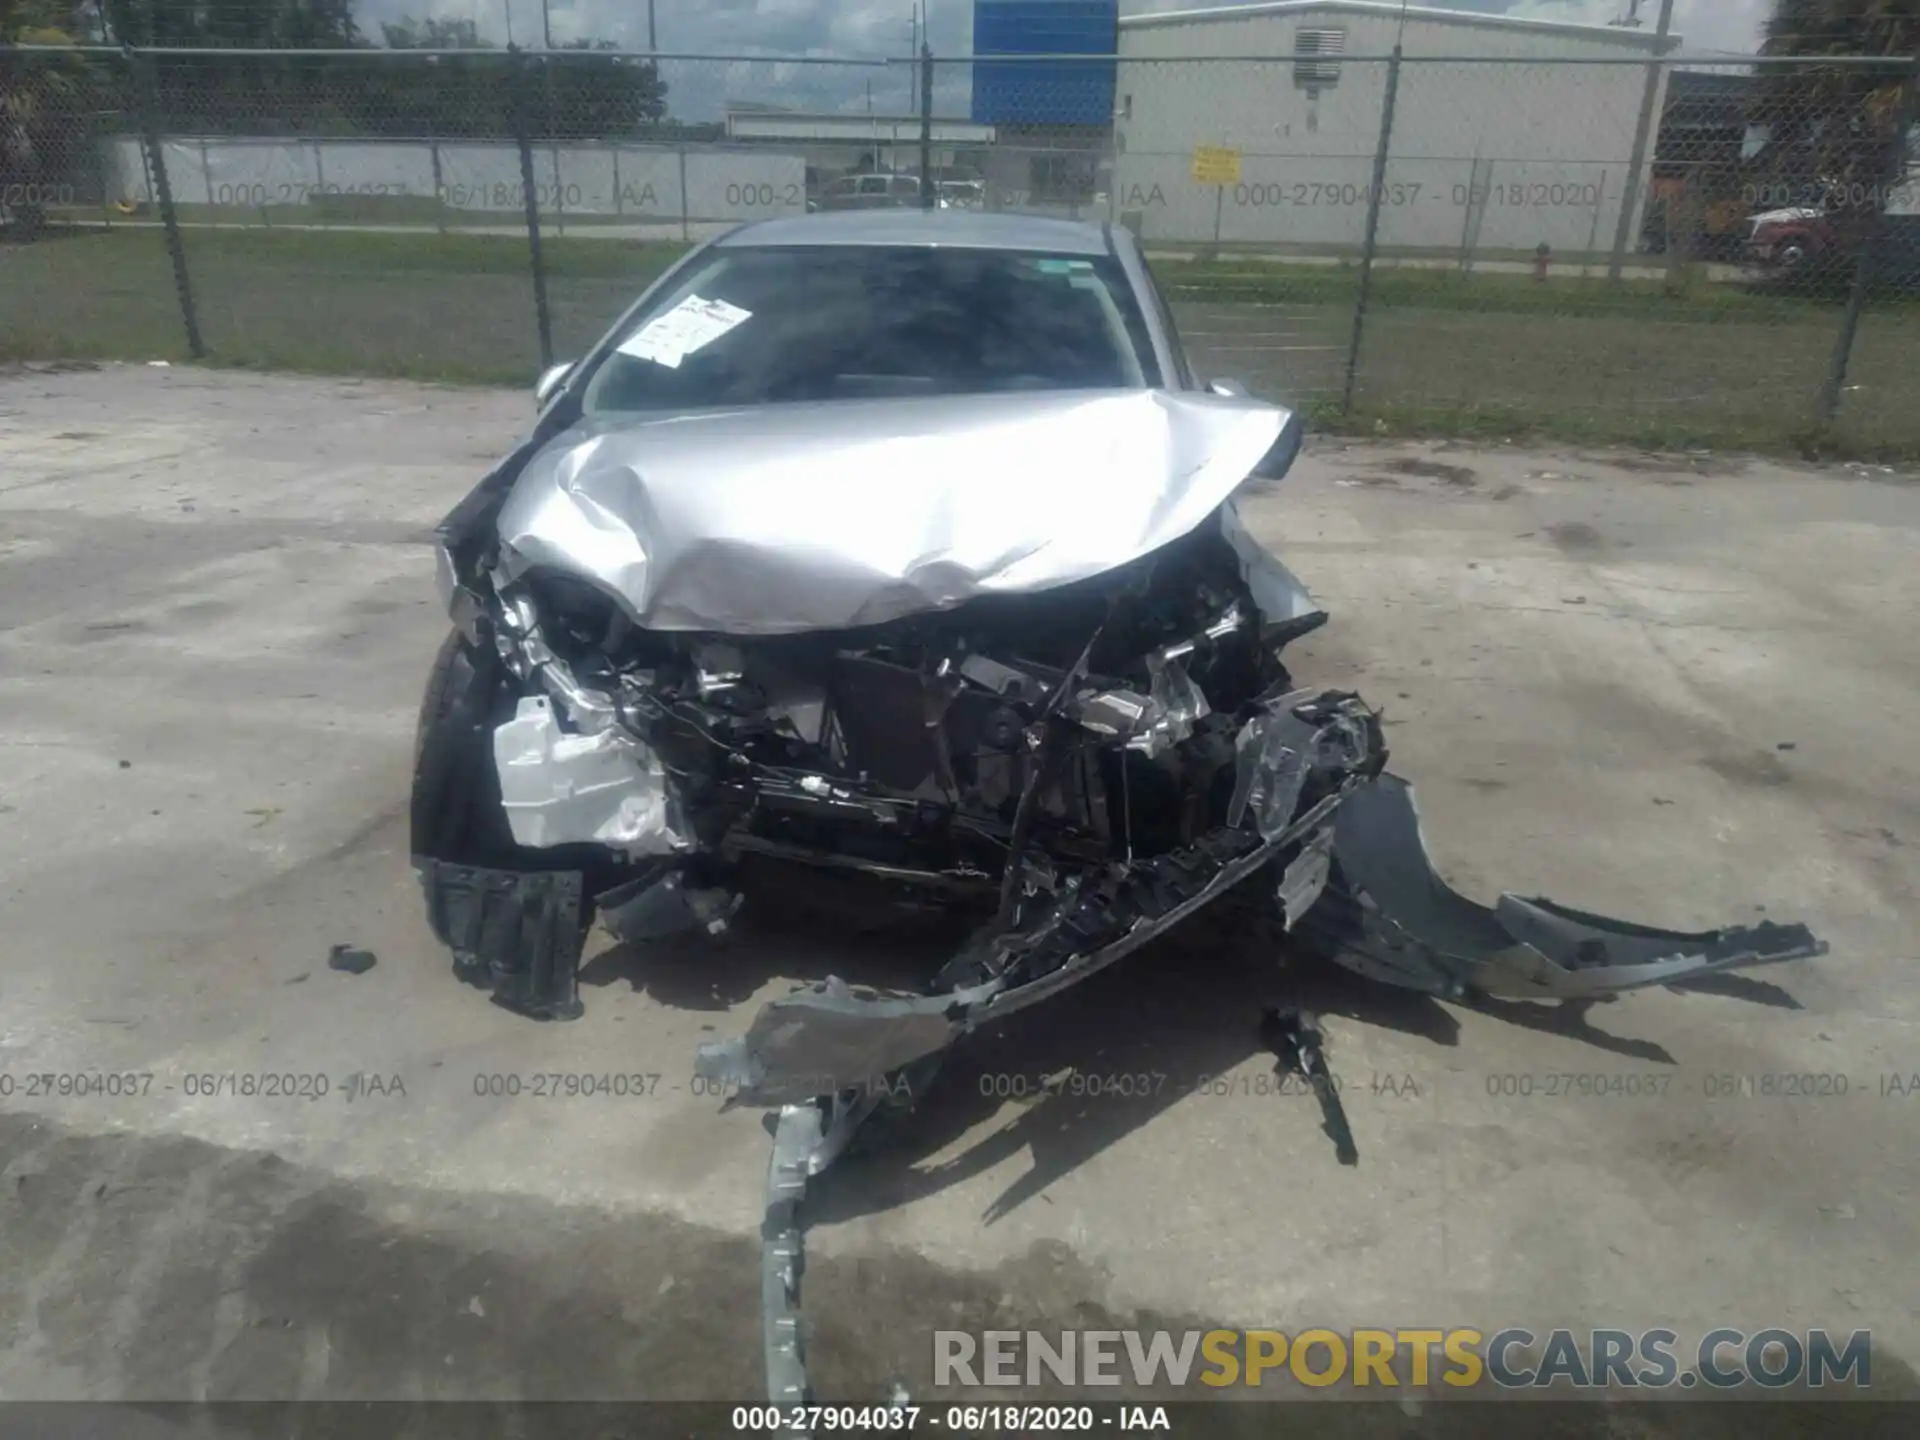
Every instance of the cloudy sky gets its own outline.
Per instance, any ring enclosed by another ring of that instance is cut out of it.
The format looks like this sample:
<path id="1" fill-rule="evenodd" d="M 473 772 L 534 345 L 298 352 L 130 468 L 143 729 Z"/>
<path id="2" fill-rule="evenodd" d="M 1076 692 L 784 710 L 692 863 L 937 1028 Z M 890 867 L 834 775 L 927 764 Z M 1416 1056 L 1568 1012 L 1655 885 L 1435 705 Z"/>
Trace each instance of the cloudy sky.
<path id="1" fill-rule="evenodd" d="M 1772 8 L 1772 0 L 1677 0 L 1674 29 L 1684 36 L 1688 53 L 1751 53 L 1757 48 L 1764 20 Z M 1438 0 L 1437 7 L 1500 13 L 1531 18 L 1562 20 L 1578 23 L 1606 24 L 1624 15 L 1628 0 Z M 1659 0 L 1645 0 L 1641 7 L 1644 23 L 1650 30 L 1658 18 Z"/>
<path id="2" fill-rule="evenodd" d="M 652 0 L 658 50 L 670 54 L 900 58 L 910 55 L 912 0 Z M 750 64 L 676 60 L 663 65 L 674 115 L 688 119 L 714 119 L 730 101 L 757 100 L 793 109 L 878 114 L 911 114 L 908 67 L 899 63 L 881 70 L 784 63 L 771 59 Z M 357 0 L 355 11 L 364 33 L 377 39 L 382 22 L 409 17 L 472 18 L 483 37 L 498 45 L 509 39 L 529 49 L 540 45 L 545 22 L 558 45 L 579 38 L 613 41 L 623 49 L 647 48 L 649 0 L 543 0 L 522 0 Z M 1677 0 L 1676 25 L 1688 54 L 1750 54 L 1773 0 Z M 1621 17 L 1629 0 L 1426 0 L 1439 8 L 1600 24 Z M 972 0 L 926 0 L 935 55 L 971 53 Z M 938 114 L 966 114 L 969 83 L 962 66 L 939 71 L 934 90 Z M 1218 4 L 1222 0 L 1120 0 L 1122 13 L 1148 13 Z M 1660 0 L 1646 0 L 1643 9 L 1649 29 L 1657 16 Z"/>
<path id="3" fill-rule="evenodd" d="M 652 0 L 659 48 L 671 52 L 738 52 L 861 56 L 907 54 L 912 0 Z M 366 31 L 377 36 L 379 22 L 408 14 L 474 18 L 485 36 L 503 42 L 510 21 L 514 39 L 523 45 L 538 44 L 542 33 L 542 0 L 362 0 L 357 8 Z M 1751 53 L 1772 0 L 1677 0 L 1676 25 L 1691 52 Z M 556 42 L 583 36 L 646 48 L 648 0 L 546 0 Z M 1445 8 L 1602 24 L 1622 16 L 1629 0 L 1426 0 Z M 936 53 L 965 54 L 971 43 L 971 0 L 927 0 Z M 1123 14 L 1191 8 L 1218 0 L 1120 0 Z M 1650 28 L 1660 0 L 1645 0 L 1643 7 Z"/>

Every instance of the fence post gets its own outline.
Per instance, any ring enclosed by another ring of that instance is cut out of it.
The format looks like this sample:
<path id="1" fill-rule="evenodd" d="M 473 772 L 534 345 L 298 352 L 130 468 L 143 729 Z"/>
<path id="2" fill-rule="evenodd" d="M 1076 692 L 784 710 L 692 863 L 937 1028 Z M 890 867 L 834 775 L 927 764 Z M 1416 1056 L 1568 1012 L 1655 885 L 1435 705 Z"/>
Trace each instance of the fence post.
<path id="1" fill-rule="evenodd" d="M 920 104 L 920 203 L 922 209 L 933 209 L 936 201 L 935 185 L 932 172 L 933 54 L 929 45 L 923 42 L 921 47 Z"/>
<path id="2" fill-rule="evenodd" d="M 512 100 L 511 108 L 522 181 L 525 220 L 528 238 L 542 369 L 553 364 L 553 352 L 545 273 L 541 244 L 536 184 L 534 175 L 529 116 L 527 64 L 525 52 L 513 45 L 508 46 Z"/>
<path id="3" fill-rule="evenodd" d="M 1645 86 L 1621 202 L 1622 207 L 1608 273 L 1610 281 L 1617 282 L 1623 278 L 1626 253 L 1630 242 L 1650 144 L 1653 138 L 1653 120 L 1661 83 L 1662 61 L 1673 20 L 1674 0 L 1663 0 L 1653 58 L 1648 62 Z"/>
<path id="4" fill-rule="evenodd" d="M 1816 432 L 1828 431 L 1838 416 L 1854 345 L 1890 229 L 1885 220 L 1892 189 L 1907 185 L 1908 137 L 1915 124 L 1920 122 L 1920 54 L 1916 54 L 1906 77 L 1896 125 L 1882 169 L 1882 182 L 1875 199 L 1875 212 L 1856 261 L 1852 285 L 1827 379 L 1820 395 L 1816 415 Z"/>
<path id="5" fill-rule="evenodd" d="M 550 147 L 554 183 L 553 198 L 559 235 L 565 235 L 564 204 L 564 186 L 561 175 L 558 127 L 555 117 L 554 74 L 553 62 L 548 54 L 543 54 L 542 63 L 543 88 L 542 95 L 543 132 Z M 543 4 L 543 20 L 550 29 L 550 9 Z M 544 51 L 551 52 L 553 47 L 549 35 L 543 46 Z"/>
<path id="6" fill-rule="evenodd" d="M 122 47 L 133 83 L 140 125 L 154 191 L 159 205 L 190 355 L 198 360 L 207 354 L 198 323 L 183 244 L 158 129 L 156 87 L 153 74 L 153 60 L 150 53 L 136 53 L 131 45 Z"/>
<path id="7" fill-rule="evenodd" d="M 1668 233 L 1664 284 L 1668 294 L 1677 294 L 1685 283 L 1688 265 L 1694 258 L 1694 237 L 1700 214 L 1699 200 L 1690 185 L 1667 201 L 1666 208 Z"/>
<path id="8" fill-rule="evenodd" d="M 1608 180 L 1608 172 L 1603 168 L 1595 187 L 1594 215 L 1589 234 L 1589 239 L 1582 265 L 1581 278 L 1587 278 L 1588 267 L 1595 257 L 1597 249 L 1597 235 L 1604 206 Z"/>
<path id="9" fill-rule="evenodd" d="M 690 244 L 690 197 L 688 188 L 687 159 L 684 137 L 677 152 L 679 186 L 681 199 L 681 226 L 683 243 Z"/>
<path id="10" fill-rule="evenodd" d="M 1357 294 L 1344 383 L 1342 415 L 1351 415 L 1355 398 L 1359 357 L 1370 292 L 1395 115 L 1403 54 L 1401 46 L 1397 42 L 1390 57 L 1379 139 L 1374 162 Z"/>

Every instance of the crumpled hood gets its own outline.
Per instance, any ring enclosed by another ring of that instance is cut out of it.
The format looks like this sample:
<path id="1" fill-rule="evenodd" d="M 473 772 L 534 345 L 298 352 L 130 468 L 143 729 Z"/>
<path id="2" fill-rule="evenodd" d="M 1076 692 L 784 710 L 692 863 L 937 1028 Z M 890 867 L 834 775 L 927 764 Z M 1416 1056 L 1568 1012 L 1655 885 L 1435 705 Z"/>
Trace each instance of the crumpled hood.
<path id="1" fill-rule="evenodd" d="M 1290 412 L 1250 399 L 1133 390 L 771 405 L 666 417 L 595 417 L 558 436 L 529 461 L 497 517 L 498 536 L 526 565 L 551 567 L 591 580 L 614 596 L 646 628 L 765 635 L 860 626 L 957 605 L 981 595 L 1040 591 L 1103 573 L 1161 547 L 1196 527 L 1231 496 L 1280 435 Z"/>

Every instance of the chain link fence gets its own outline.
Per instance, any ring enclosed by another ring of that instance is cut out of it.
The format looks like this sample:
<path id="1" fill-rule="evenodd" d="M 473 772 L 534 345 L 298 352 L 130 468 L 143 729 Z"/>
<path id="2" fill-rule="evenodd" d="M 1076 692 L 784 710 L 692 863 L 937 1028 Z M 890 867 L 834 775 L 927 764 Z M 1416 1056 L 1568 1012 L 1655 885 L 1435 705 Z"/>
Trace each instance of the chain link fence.
<path id="1" fill-rule="evenodd" d="M 107 137 L 142 134 L 135 65 L 116 53 L 78 57 L 0 52 L 0 359 L 112 355 L 171 355 L 184 351 L 183 317 L 193 314 L 177 284 L 164 233 L 157 225 L 115 235 L 111 265 L 92 264 L 90 234 L 116 217 L 107 197 L 115 187 L 105 173 Z"/>
<path id="2" fill-rule="evenodd" d="M 556 50 L 187 51 L 68 46 L 0 49 L 0 356 L 194 356 L 247 365 L 511 382 L 584 348 L 684 248 L 740 222 L 826 210 L 914 207 L 1035 213 L 1127 226 L 1143 241 L 1199 368 L 1341 423 L 1393 430 L 1524 432 L 1669 445 L 1779 445 L 1835 438 L 1862 452 L 1920 453 L 1920 69 L 1913 61 L 1843 58 L 1714 66 L 1658 60 L 1441 59 L 1314 52 L 1261 58 L 1148 55 L 837 60 Z"/>

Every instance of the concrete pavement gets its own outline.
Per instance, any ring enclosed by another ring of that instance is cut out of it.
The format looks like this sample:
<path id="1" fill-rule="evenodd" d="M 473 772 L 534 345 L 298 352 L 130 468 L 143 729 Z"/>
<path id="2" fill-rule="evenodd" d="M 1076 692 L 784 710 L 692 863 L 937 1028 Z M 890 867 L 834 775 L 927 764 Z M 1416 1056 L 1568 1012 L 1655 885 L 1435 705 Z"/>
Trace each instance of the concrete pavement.
<path id="1" fill-rule="evenodd" d="M 806 1301 L 816 1382 L 829 1399 L 878 1399 L 892 1380 L 926 1386 L 932 1328 L 1327 1324 L 1872 1328 L 1888 1383 L 1920 1349 L 1914 1281 L 1920 1096 L 1889 1080 L 1920 1072 L 1913 973 L 1920 820 L 1917 485 L 1905 475 L 1723 459 L 1319 441 L 1254 518 L 1335 617 L 1291 657 L 1303 683 L 1351 684 L 1387 709 L 1395 769 L 1416 780 L 1437 861 L 1470 894 L 1508 889 L 1667 926 L 1804 918 L 1835 951 L 1707 993 L 1642 995 L 1589 1011 L 1464 1011 L 1181 941 L 1142 956 L 967 1051 L 904 1144 L 834 1170 L 816 1191 Z M 532 415 L 523 394 L 116 366 L 0 378 L 0 1397 L 29 1398 L 752 1397 L 758 1384 L 755 1242 L 768 1143 L 758 1117 L 693 1092 L 691 1053 L 801 976 L 910 974 L 928 949 L 761 925 L 724 944 L 593 951 L 580 1023 L 537 1025 L 452 982 L 407 869 L 404 819 L 414 706 L 444 622 L 433 601 L 427 532 Z M 1309 1099 L 1260 1093 L 1259 1001 L 1302 992 L 1326 1011 L 1361 1163 L 1339 1167 Z M 535 1096 L 539 1075 L 627 1076 L 624 1096 Z M 1038 1093 L 1061 1068 L 1146 1079 L 1118 1094 Z M 350 942 L 379 956 L 363 976 L 327 969 L 328 946 Z"/>

